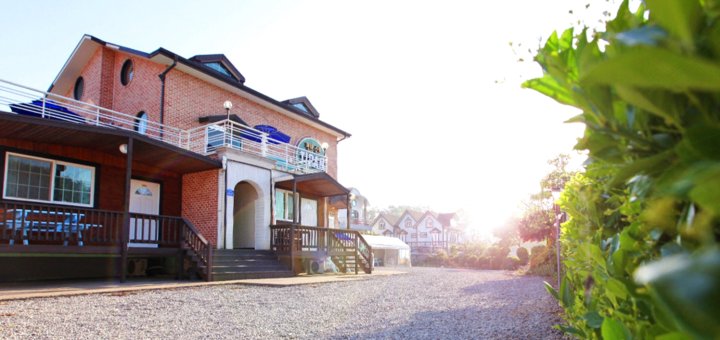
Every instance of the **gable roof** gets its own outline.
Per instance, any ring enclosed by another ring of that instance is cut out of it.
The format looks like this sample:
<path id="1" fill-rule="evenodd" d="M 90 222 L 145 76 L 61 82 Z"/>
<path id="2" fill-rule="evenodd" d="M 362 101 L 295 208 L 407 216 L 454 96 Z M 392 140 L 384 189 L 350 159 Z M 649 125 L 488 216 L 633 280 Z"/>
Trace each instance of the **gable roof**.
<path id="1" fill-rule="evenodd" d="M 160 64 L 169 66 L 176 63 L 176 69 L 184 72 L 272 109 L 280 113 L 296 119 L 334 135 L 339 140 L 344 140 L 352 135 L 334 126 L 319 120 L 316 116 L 310 115 L 298 108 L 287 103 L 281 102 L 244 85 L 245 78 L 237 71 L 237 79 L 203 64 L 201 60 L 228 60 L 222 55 L 200 55 L 187 59 L 161 47 L 150 53 L 140 51 L 104 41 L 91 35 L 86 34 L 82 38 L 50 86 L 48 92 L 59 87 L 59 92 L 65 92 L 73 86 L 77 75 L 81 72 L 98 47 L 105 47 L 147 59 Z M 222 64 L 227 67 L 231 74 L 238 70 L 228 61 Z"/>
<path id="2" fill-rule="evenodd" d="M 303 96 L 304 97 L 300 97 L 286 100 L 282 102 L 289 105 L 294 107 L 318 119 L 320 115 L 319 113 L 310 102 L 307 97 Z"/>
<path id="3" fill-rule="evenodd" d="M 227 58 L 224 54 L 210 54 L 206 55 L 196 55 L 188 60 L 199 63 L 202 65 L 220 73 L 225 76 L 229 76 L 235 80 L 241 83 L 245 83 L 245 78 L 235 67 Z"/>
<path id="4" fill-rule="evenodd" d="M 375 225 L 379 220 L 381 218 L 385 219 L 390 225 L 391 226 L 396 226 L 399 220 L 399 216 L 392 215 L 385 213 L 380 213 L 373 222 L 372 225 Z"/>
<path id="5" fill-rule="evenodd" d="M 440 222 L 442 226 L 450 226 L 451 224 L 452 219 L 456 217 L 456 213 L 442 213 L 438 214 L 437 218 Z"/>

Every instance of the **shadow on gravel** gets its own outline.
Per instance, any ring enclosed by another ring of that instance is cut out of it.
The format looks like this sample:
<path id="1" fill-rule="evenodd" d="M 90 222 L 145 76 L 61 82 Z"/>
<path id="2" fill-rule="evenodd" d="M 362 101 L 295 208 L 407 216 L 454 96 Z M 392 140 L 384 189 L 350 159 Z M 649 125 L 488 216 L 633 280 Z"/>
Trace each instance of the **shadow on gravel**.
<path id="1" fill-rule="evenodd" d="M 373 325 L 374 330 L 366 333 L 343 334 L 341 331 L 330 338 L 334 339 L 470 339 L 551 339 L 560 338 L 559 334 L 551 329 L 549 325 L 541 325 L 525 322 L 513 316 L 506 308 L 496 307 L 473 307 L 461 309 L 442 311 L 429 311 L 416 313 L 406 322 L 402 324 L 395 324 Z"/>

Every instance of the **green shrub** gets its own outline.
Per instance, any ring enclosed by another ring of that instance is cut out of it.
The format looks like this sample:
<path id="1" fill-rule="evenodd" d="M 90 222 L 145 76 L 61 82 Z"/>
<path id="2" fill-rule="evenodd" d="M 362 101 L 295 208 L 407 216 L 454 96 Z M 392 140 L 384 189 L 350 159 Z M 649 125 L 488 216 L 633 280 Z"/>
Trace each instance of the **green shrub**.
<path id="1" fill-rule="evenodd" d="M 562 225 L 561 240 L 566 273 L 558 290 L 547 287 L 565 310 L 565 331 L 581 338 L 688 339 L 713 339 L 720 335 L 720 310 L 717 306 L 720 297 L 720 112 L 720 2 L 713 0 L 644 0 L 637 11 L 631 11 L 626 0 L 602 33 L 568 30 L 559 35 L 553 34 L 534 58 L 543 67 L 544 77 L 527 81 L 525 85 L 553 98 L 561 103 L 579 108 L 583 112 L 570 120 L 585 123 L 585 133 L 575 147 L 588 153 L 586 170 L 566 185 L 560 203 L 570 218 Z M 533 251 L 529 262 L 540 269 L 545 261 Z"/>
<path id="2" fill-rule="evenodd" d="M 524 247 L 519 247 L 516 251 L 517 258 L 519 259 L 520 263 L 520 265 L 524 265 L 528 264 L 529 258 L 529 254 L 528 250 Z"/>
<path id="3" fill-rule="evenodd" d="M 518 269 L 521 265 L 521 260 L 517 257 L 506 257 L 504 261 L 502 267 L 502 269 L 507 270 L 514 270 Z"/>

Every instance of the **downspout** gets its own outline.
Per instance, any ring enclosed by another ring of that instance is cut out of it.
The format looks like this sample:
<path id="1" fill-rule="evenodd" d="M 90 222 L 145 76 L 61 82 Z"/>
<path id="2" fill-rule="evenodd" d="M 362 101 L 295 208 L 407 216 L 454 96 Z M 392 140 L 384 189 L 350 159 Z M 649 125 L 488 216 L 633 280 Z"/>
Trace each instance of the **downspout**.
<path id="1" fill-rule="evenodd" d="M 161 88 L 160 111 L 160 120 L 161 128 L 160 137 L 162 138 L 164 134 L 164 111 L 165 89 L 165 82 L 167 73 L 175 67 L 177 63 L 177 55 L 175 57 L 172 64 L 165 69 L 162 73 L 158 75 L 161 81 Z"/>

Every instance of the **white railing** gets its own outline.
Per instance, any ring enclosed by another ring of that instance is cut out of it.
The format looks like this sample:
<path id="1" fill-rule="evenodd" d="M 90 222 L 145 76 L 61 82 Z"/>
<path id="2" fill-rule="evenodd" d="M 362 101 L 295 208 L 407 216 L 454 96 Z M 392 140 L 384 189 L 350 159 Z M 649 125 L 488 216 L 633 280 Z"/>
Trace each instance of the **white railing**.
<path id="1" fill-rule="evenodd" d="M 187 143 L 187 135 L 186 131 L 123 113 L 55 94 L 37 90 L 0 79 L 0 110 L 8 112 L 12 111 L 11 105 L 29 115 L 34 115 L 38 117 L 63 121 L 74 123 L 116 128 L 124 130 L 141 132 L 148 137 L 180 147 Z"/>
<path id="2" fill-rule="evenodd" d="M 230 120 L 224 120 L 219 122 L 188 130 L 189 150 L 202 154 L 210 154 L 215 152 L 218 147 L 224 146 L 268 159 L 273 161 L 276 169 L 296 173 L 310 173 L 327 171 L 327 157 L 322 154 L 316 153 L 285 143 L 272 139 L 268 134 L 258 130 Z"/>
<path id="3" fill-rule="evenodd" d="M 274 161 L 276 169 L 297 173 L 310 173 L 327 171 L 327 156 L 302 149 L 292 145 L 274 140 L 268 134 L 244 125 L 227 120 L 187 130 L 180 129 L 130 115 L 66 97 L 30 88 L 0 79 L 0 111 L 13 112 L 12 108 L 24 111 L 25 114 L 72 123 L 114 128 L 141 133 L 147 137 L 204 155 L 212 154 L 220 147 L 229 147 Z"/>

